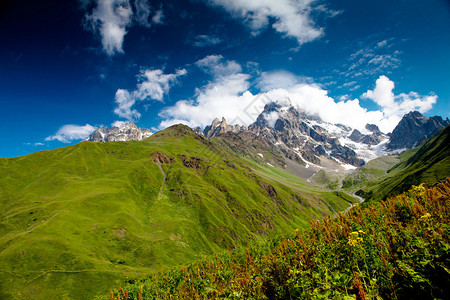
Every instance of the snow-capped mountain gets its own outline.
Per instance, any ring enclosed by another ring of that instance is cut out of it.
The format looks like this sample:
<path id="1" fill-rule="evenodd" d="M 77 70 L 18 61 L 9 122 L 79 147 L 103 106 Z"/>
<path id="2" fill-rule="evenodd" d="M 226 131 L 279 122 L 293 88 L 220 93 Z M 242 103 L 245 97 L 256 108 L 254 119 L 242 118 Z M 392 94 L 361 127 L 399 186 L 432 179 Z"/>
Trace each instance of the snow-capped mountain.
<path id="1" fill-rule="evenodd" d="M 93 132 L 86 140 L 87 141 L 99 142 L 122 141 L 127 141 L 136 140 L 138 141 L 147 138 L 153 134 L 149 129 L 144 129 L 138 128 L 135 124 L 130 122 L 131 123 L 126 123 L 118 127 L 106 128 L 102 126 Z"/>
<path id="2" fill-rule="evenodd" d="M 231 125 L 224 119 L 214 119 L 211 125 L 205 127 L 203 131 L 199 128 L 192 129 L 197 133 L 208 138 L 220 136 L 234 143 L 240 141 L 237 147 L 254 148 L 262 147 L 271 151 L 278 156 L 301 164 L 307 167 L 320 168 L 331 165 L 333 169 L 354 169 L 377 157 L 411 148 L 417 145 L 425 138 L 430 137 L 449 124 L 449 120 L 444 120 L 440 117 L 425 118 L 418 112 L 412 112 L 405 115 L 391 134 L 382 133 L 375 124 L 367 124 L 361 131 L 342 124 L 333 124 L 325 122 L 316 116 L 310 115 L 293 107 L 285 107 L 275 103 L 268 103 L 254 123 L 248 126 Z M 131 123 L 127 123 L 118 127 L 106 128 L 102 126 L 92 133 L 86 140 L 98 142 L 141 140 L 151 136 L 152 132 L 148 129 L 142 129 Z"/>
<path id="3" fill-rule="evenodd" d="M 253 124 L 247 127 L 227 125 L 225 118 L 221 121 L 215 120 L 211 126 L 207 126 L 202 133 L 209 138 L 231 131 L 239 135 L 249 131 L 273 145 L 287 158 L 308 165 L 322 165 L 326 159 L 339 164 L 344 168 L 353 168 L 364 165 L 365 162 L 379 155 L 379 145 L 387 143 L 389 137 L 384 134 L 374 125 L 368 125 L 364 134 L 347 126 L 339 124 L 332 124 L 324 122 L 317 117 L 309 115 L 292 107 L 282 107 L 273 103 L 266 105 L 264 110 Z M 278 117 L 274 124 L 270 124 L 270 115 L 276 113 Z"/>
<path id="4" fill-rule="evenodd" d="M 418 144 L 425 138 L 430 137 L 449 124 L 449 120 L 443 120 L 439 117 L 426 118 L 418 112 L 412 112 L 406 115 L 390 135 L 382 133 L 376 125 L 368 123 L 362 131 L 340 124 L 331 124 L 323 121 L 316 116 L 312 116 L 293 107 L 283 107 L 275 103 L 268 103 L 254 124 L 249 126 L 229 125 L 223 117 L 221 122 L 216 118 L 212 124 L 204 129 L 203 135 L 209 139 L 228 132 L 242 136 L 246 133 L 250 132 L 272 145 L 287 158 L 308 165 L 321 166 L 332 160 L 346 170 L 361 166 L 370 160 L 387 154 L 397 149 L 409 149 Z M 198 128 L 195 132 L 201 132 Z"/>

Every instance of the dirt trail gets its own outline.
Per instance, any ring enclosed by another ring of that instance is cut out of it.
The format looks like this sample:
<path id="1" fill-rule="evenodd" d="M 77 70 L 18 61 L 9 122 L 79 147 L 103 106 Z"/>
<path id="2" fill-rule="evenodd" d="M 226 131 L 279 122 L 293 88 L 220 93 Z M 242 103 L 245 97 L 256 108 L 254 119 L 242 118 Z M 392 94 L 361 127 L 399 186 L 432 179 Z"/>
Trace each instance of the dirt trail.
<path id="1" fill-rule="evenodd" d="M 163 176 L 163 180 L 162 185 L 160 191 L 158 195 L 158 199 L 157 199 L 158 201 L 162 199 L 162 197 L 164 194 L 164 189 L 165 185 L 166 175 L 162 168 L 160 163 L 157 163 L 158 166 Z"/>

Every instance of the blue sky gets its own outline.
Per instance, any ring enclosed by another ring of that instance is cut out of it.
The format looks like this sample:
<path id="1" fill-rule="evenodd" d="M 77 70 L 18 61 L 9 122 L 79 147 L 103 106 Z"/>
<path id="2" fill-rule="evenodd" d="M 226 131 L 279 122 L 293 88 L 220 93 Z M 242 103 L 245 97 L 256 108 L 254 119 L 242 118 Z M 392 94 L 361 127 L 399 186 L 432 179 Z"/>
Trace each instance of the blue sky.
<path id="1" fill-rule="evenodd" d="M 450 116 L 450 3 L 445 0 L 386 0 L 370 1 L 342 0 L 303 1 L 285 0 L 176 0 L 172 1 L 130 0 L 19 1 L 7 0 L 0 3 L 0 117 L 2 121 L 0 157 L 12 157 L 77 143 L 98 126 L 134 120 L 138 126 L 155 130 L 180 122 L 194 126 L 205 126 L 215 117 L 226 117 L 230 123 L 250 124 L 268 100 L 291 105 L 320 116 L 326 121 L 362 128 L 367 122 L 376 123 L 386 132 L 390 132 L 403 114 L 411 110 L 420 110 L 426 116 L 439 115 L 445 118 Z"/>

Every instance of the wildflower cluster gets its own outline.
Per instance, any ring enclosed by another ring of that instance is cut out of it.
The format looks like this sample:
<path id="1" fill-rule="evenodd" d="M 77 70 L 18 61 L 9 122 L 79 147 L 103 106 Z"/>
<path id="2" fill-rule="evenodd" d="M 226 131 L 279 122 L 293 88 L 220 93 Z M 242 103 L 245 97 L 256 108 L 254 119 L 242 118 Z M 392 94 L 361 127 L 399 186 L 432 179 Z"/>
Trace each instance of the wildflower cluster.
<path id="1" fill-rule="evenodd" d="M 413 185 L 411 190 L 409 191 L 418 197 L 425 197 L 426 195 L 426 188 L 425 188 L 423 183 L 418 186 L 415 186 Z"/>
<path id="2" fill-rule="evenodd" d="M 348 244 L 353 247 L 355 247 L 361 243 L 363 242 L 363 238 L 359 235 L 365 234 L 365 232 L 361 230 L 358 231 L 352 232 L 351 232 L 349 236 Z"/>

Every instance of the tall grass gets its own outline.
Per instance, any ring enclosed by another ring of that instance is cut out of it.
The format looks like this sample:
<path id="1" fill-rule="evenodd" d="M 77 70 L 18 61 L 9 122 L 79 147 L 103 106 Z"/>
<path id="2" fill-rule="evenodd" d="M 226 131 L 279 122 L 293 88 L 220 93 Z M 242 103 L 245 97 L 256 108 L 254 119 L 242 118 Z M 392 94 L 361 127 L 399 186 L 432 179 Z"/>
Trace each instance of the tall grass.
<path id="1" fill-rule="evenodd" d="M 446 298 L 450 293 L 450 232 L 449 219 L 450 177 L 446 180 L 429 187 L 415 186 L 407 192 L 382 202 L 356 206 L 347 213 L 332 219 L 327 217 L 320 221 L 313 221 L 309 230 L 297 230 L 295 234 L 279 238 L 267 243 L 233 252 L 158 273 L 111 294 L 114 299 L 291 299 L 425 299 Z"/>

